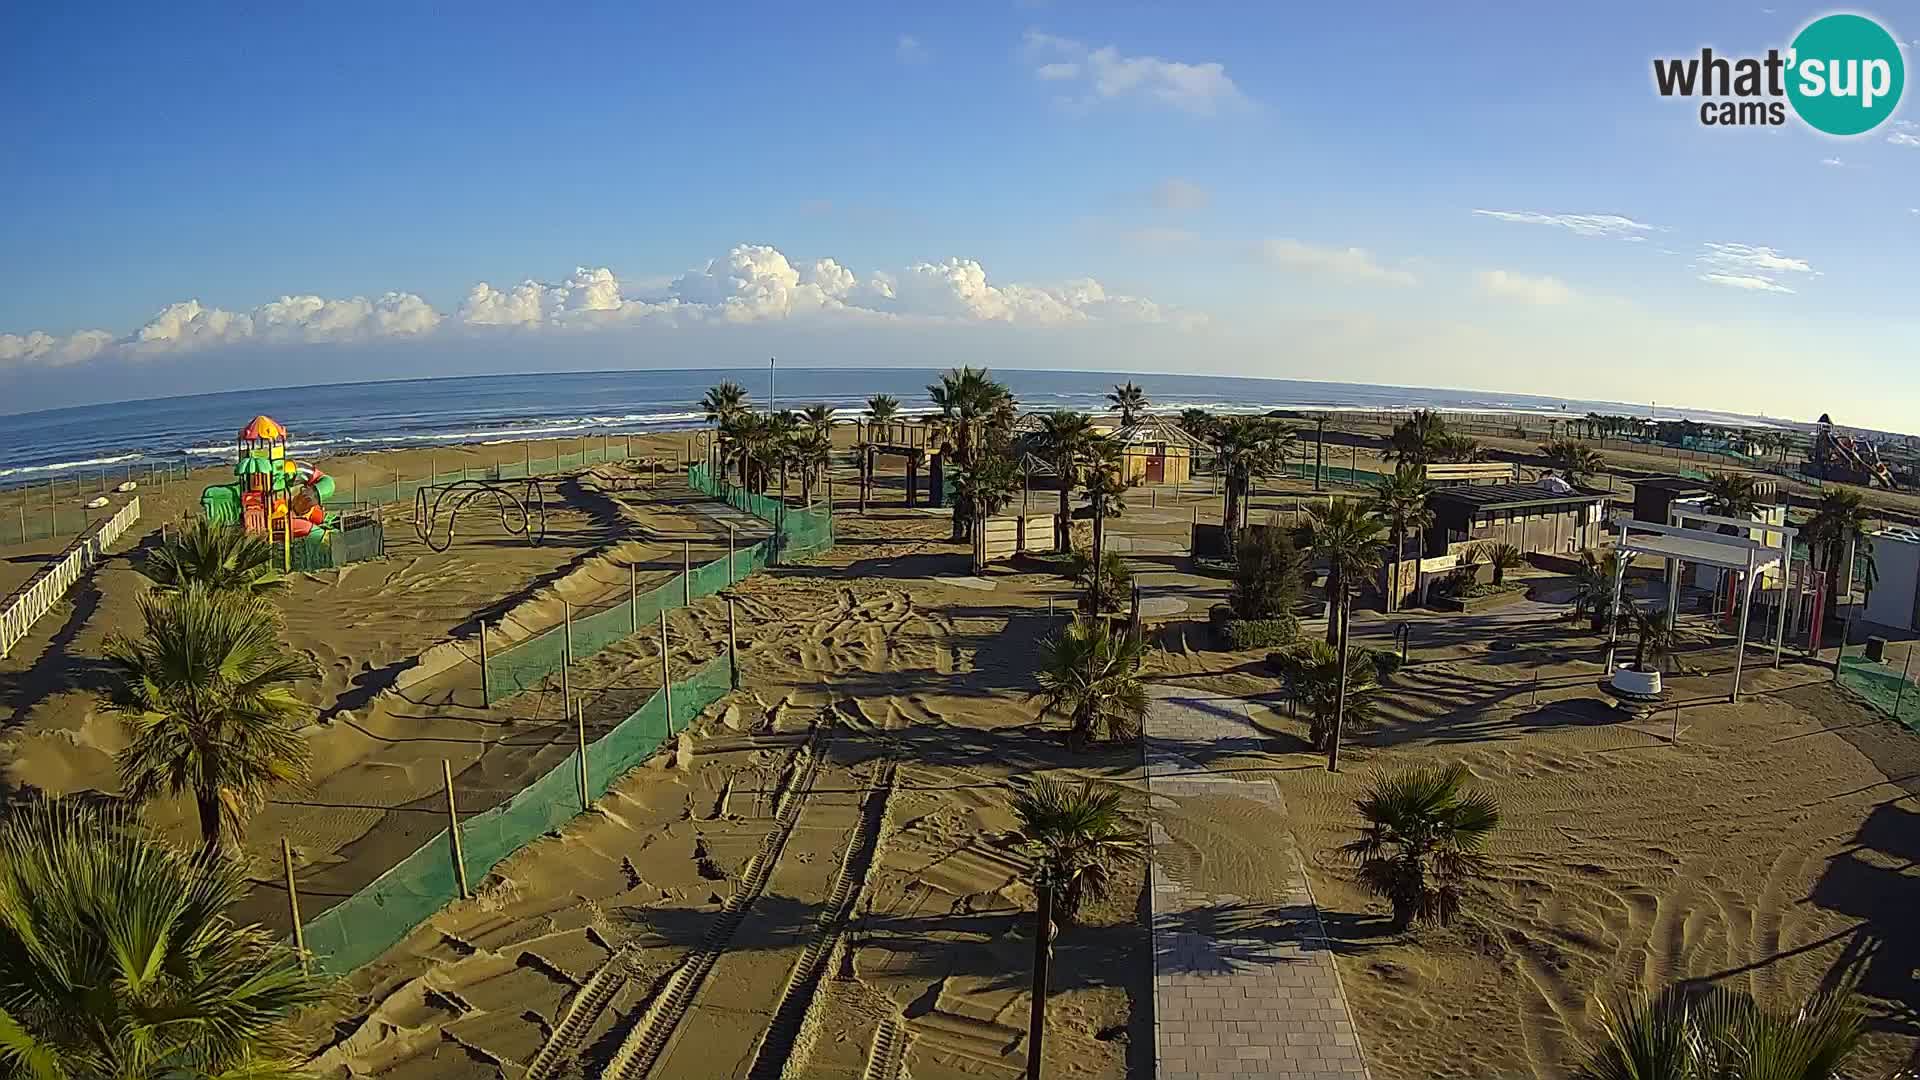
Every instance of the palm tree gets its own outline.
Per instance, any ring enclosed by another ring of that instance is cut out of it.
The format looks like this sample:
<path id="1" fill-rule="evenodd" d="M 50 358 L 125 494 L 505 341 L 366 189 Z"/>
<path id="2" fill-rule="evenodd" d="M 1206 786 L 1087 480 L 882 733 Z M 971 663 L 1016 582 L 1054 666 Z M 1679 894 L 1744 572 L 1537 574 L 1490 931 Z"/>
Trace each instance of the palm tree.
<path id="1" fill-rule="evenodd" d="M 1488 794 L 1466 790 L 1469 773 L 1464 763 L 1445 767 L 1410 769 L 1375 778 L 1355 805 L 1367 823 L 1360 838 L 1343 846 L 1343 851 L 1357 864 L 1362 885 L 1392 904 L 1394 927 L 1404 930 L 1418 920 L 1446 924 L 1458 913 L 1467 883 L 1488 873 L 1489 863 L 1483 849 L 1500 820 L 1498 802 Z"/>
<path id="2" fill-rule="evenodd" d="M 1601 470 L 1604 466 L 1604 461 L 1598 453 L 1584 444 L 1571 440 L 1560 440 L 1539 446 L 1540 452 L 1546 457 L 1551 467 L 1561 470 L 1569 482 L 1576 484 L 1583 479 Z"/>
<path id="3" fill-rule="evenodd" d="M 1108 402 L 1120 413 L 1120 425 L 1122 429 L 1133 426 L 1144 413 L 1150 404 L 1142 388 L 1129 381 L 1114 387 L 1113 392 L 1108 395 Z"/>
<path id="4" fill-rule="evenodd" d="M 300 1077 L 300 1059 L 280 1026 L 295 1013 L 326 998 L 326 980 L 304 974 L 294 951 L 258 926 L 236 926 L 224 912 L 250 890 L 245 864 L 177 852 L 145 833 L 129 815 L 57 799 L 16 809 L 0 825 L 0 1069 L 6 1076 L 53 1078 L 247 1077 L 251 1080 Z"/>
<path id="5" fill-rule="evenodd" d="M 1067 571 L 1068 578 L 1084 591 L 1079 610 L 1091 614 L 1108 614 L 1120 612 L 1126 606 L 1131 590 L 1131 573 L 1123 557 L 1115 552 L 1103 552 L 1096 574 L 1094 561 L 1089 554 L 1076 552 L 1071 557 Z"/>
<path id="6" fill-rule="evenodd" d="M 1448 463 L 1467 463 L 1479 461 L 1483 456 L 1483 449 L 1477 441 L 1466 435 L 1447 434 L 1435 443 L 1431 460 L 1435 462 Z"/>
<path id="7" fill-rule="evenodd" d="M 1195 439 L 1203 442 L 1207 441 L 1210 433 L 1217 421 L 1213 415 L 1204 409 L 1190 407 L 1182 410 L 1180 414 L 1180 425 L 1183 431 Z"/>
<path id="8" fill-rule="evenodd" d="M 1381 562 L 1382 536 L 1386 523 L 1359 500 L 1338 499 L 1323 507 L 1310 509 L 1306 528 L 1308 543 L 1316 560 L 1325 559 L 1329 565 L 1327 591 L 1330 608 L 1326 640 L 1329 645 L 1337 645 L 1347 628 L 1347 603 Z"/>
<path id="9" fill-rule="evenodd" d="M 1051 463 L 1059 481 L 1059 505 L 1055 536 L 1056 552 L 1066 552 L 1071 548 L 1071 498 L 1085 456 L 1096 434 L 1090 417 L 1085 414 L 1067 410 L 1054 410 L 1041 416 L 1039 429 L 1035 437 L 1037 453 Z"/>
<path id="10" fill-rule="evenodd" d="M 1633 666 L 1638 671 L 1654 670 L 1649 665 L 1665 671 L 1667 662 L 1677 650 L 1680 638 L 1677 628 L 1669 624 L 1667 613 L 1652 611 L 1632 601 L 1624 601 L 1621 616 L 1635 633 L 1636 645 Z"/>
<path id="11" fill-rule="evenodd" d="M 1617 549 L 1608 549 L 1604 555 L 1591 548 L 1583 548 L 1579 556 L 1579 564 L 1574 575 L 1573 609 L 1571 613 L 1573 618 L 1591 618 L 1594 632 L 1604 631 L 1614 618 L 1614 591 L 1620 565 L 1620 555 Z"/>
<path id="12" fill-rule="evenodd" d="M 1390 475 L 1384 475 L 1375 483 L 1371 507 L 1386 523 L 1393 540 L 1392 585 L 1388 590 L 1386 610 L 1391 611 L 1397 607 L 1401 590 L 1400 566 L 1404 557 L 1405 539 L 1408 533 L 1418 533 L 1433 525 L 1434 511 L 1426 504 L 1429 490 L 1422 467 L 1402 462 Z"/>
<path id="13" fill-rule="evenodd" d="M 1118 445 L 1111 440 L 1099 438 L 1090 442 L 1087 451 L 1087 470 L 1084 483 L 1092 514 L 1092 539 L 1094 566 L 1097 574 L 1102 564 L 1105 520 L 1110 516 L 1119 517 L 1125 510 L 1124 497 L 1127 489 L 1121 473 L 1121 460 Z"/>
<path id="14" fill-rule="evenodd" d="M 952 482 L 956 501 L 973 507 L 980 521 L 1002 512 L 1021 488 L 1022 478 L 1018 464 L 1011 457 L 982 455 L 973 464 L 956 466 L 952 474 Z"/>
<path id="15" fill-rule="evenodd" d="M 1839 572 L 1848 546 L 1865 553 L 1867 566 L 1867 587 L 1871 588 L 1877 573 L 1867 532 L 1868 514 L 1860 491 L 1844 487 L 1833 487 L 1824 491 L 1817 509 L 1804 530 L 1810 553 L 1817 557 L 1817 567 L 1828 572 L 1829 586 L 1829 615 L 1839 601 L 1838 587 L 1844 575 Z"/>
<path id="16" fill-rule="evenodd" d="M 1013 395 L 1004 385 L 992 379 L 989 370 L 965 366 L 941 374 L 939 382 L 928 386 L 930 398 L 938 410 L 937 424 L 950 451 L 947 461 L 964 470 L 975 463 L 976 450 L 982 444 L 995 442 L 1010 429 L 1013 419 Z M 952 538 L 957 541 L 970 539 L 974 520 L 979 516 L 978 508 L 961 498 L 954 506 Z"/>
<path id="17" fill-rule="evenodd" d="M 197 582 L 212 591 L 258 597 L 285 590 L 288 583 L 277 567 L 279 556 L 271 542 L 259 534 L 201 519 L 173 534 L 152 556 L 137 567 L 152 583 L 157 591 L 172 593 Z"/>
<path id="18" fill-rule="evenodd" d="M 313 660 L 282 645 L 276 621 L 256 602 L 221 596 L 196 585 L 171 596 L 149 593 L 139 599 L 146 630 L 140 638 L 110 635 L 103 651 L 123 677 L 109 704 L 129 730 L 130 742 L 117 756 L 121 780 L 128 798 L 141 803 L 162 794 L 191 793 L 196 803 L 204 848 L 217 852 L 226 829 L 237 835 L 247 815 L 260 807 L 275 788 L 305 779 L 310 749 L 297 728 L 311 710 L 293 694 L 293 686 L 319 675 Z"/>
<path id="19" fill-rule="evenodd" d="M 1027 1070 L 1028 1080 L 1038 1080 L 1041 1065 L 1051 941 L 1055 925 L 1073 922 L 1084 900 L 1105 895 L 1115 866 L 1142 858 L 1139 830 L 1121 810 L 1121 790 L 1109 786 L 1095 787 L 1090 780 L 1076 786 L 1041 778 L 1013 798 L 1013 809 L 1021 824 L 1021 836 L 1034 856 L 1036 901 L 1035 946 Z"/>
<path id="20" fill-rule="evenodd" d="M 822 403 L 807 406 L 800 414 L 800 426 L 830 435 L 835 422 L 835 411 L 832 406 Z"/>
<path id="21" fill-rule="evenodd" d="M 1436 411 L 1423 409 L 1414 411 L 1408 419 L 1396 425 L 1389 438 L 1389 444 L 1383 455 L 1386 459 L 1412 465 L 1424 465 L 1438 461 L 1446 439 L 1450 437 L 1445 421 Z"/>
<path id="22" fill-rule="evenodd" d="M 872 422 L 885 424 L 894 420 L 899 416 L 900 402 L 895 396 L 884 394 L 870 396 L 867 403 L 867 416 Z"/>
<path id="23" fill-rule="evenodd" d="M 1751 517 L 1759 505 L 1755 481 L 1751 475 L 1743 473 L 1726 473 L 1715 476 L 1708 481 L 1708 505 L 1712 512 L 1721 516 L 1746 519 Z"/>
<path id="24" fill-rule="evenodd" d="M 1265 418 L 1249 417 L 1227 417 L 1212 426 L 1208 438 L 1225 485 L 1223 519 L 1229 551 L 1245 521 L 1254 479 L 1277 471 L 1283 467 L 1287 448 L 1294 438 L 1292 430 Z"/>
<path id="25" fill-rule="evenodd" d="M 1327 751 L 1335 732 L 1336 717 L 1357 728 L 1366 726 L 1375 714 L 1374 696 L 1378 686 L 1378 669 L 1371 652 L 1350 649 L 1346 665 L 1346 685 L 1344 706 L 1340 699 L 1341 666 L 1337 649 L 1318 639 L 1307 639 L 1270 654 L 1269 662 L 1285 682 L 1287 697 L 1308 710 L 1310 743 L 1316 751 Z"/>
<path id="26" fill-rule="evenodd" d="M 742 415 L 749 413 L 749 394 L 744 386 L 729 380 L 710 388 L 700 402 L 707 421 L 712 425 L 720 467 L 724 469 L 729 462 L 738 459 L 729 453 L 727 444 L 730 424 Z"/>
<path id="27" fill-rule="evenodd" d="M 825 473 L 830 462 L 832 443 L 826 430 L 816 426 L 809 425 L 801 428 L 788 440 L 786 448 L 789 460 L 799 470 L 802 489 L 802 502 L 811 507 L 814 486 Z"/>
<path id="28" fill-rule="evenodd" d="M 1147 691 L 1140 674 L 1147 647 L 1140 637 L 1128 633 L 1114 634 L 1106 617 L 1078 618 L 1043 645 L 1036 696 L 1043 701 L 1043 710 L 1059 713 L 1070 721 L 1069 744 L 1079 749 L 1102 730 L 1107 739 L 1119 741 L 1137 738 L 1148 706 Z"/>
<path id="29" fill-rule="evenodd" d="M 1835 1080 L 1865 1033 L 1864 1018 L 1848 992 L 1820 993 L 1788 1011 L 1769 1011 L 1747 996 L 1720 984 L 1697 990 L 1675 985 L 1655 998 L 1642 998 L 1611 1008 L 1600 1002 L 1602 1037 L 1590 1044 L 1576 1075 L 1583 1080 L 1720 1080 L 1731 1077 L 1763 1077 L 1781 1080 Z"/>

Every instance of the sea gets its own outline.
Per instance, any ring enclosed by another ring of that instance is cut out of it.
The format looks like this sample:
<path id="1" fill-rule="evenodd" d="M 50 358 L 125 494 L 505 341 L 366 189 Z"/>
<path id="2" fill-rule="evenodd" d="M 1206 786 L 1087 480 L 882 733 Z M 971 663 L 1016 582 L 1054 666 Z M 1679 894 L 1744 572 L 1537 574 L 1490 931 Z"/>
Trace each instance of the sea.
<path id="1" fill-rule="evenodd" d="M 940 373 L 931 369 L 760 368 L 591 372 L 432 378 L 239 391 L 98 404 L 0 416 L 0 487 L 42 482 L 76 470 L 163 462 L 205 464 L 232 459 L 234 435 L 256 414 L 269 414 L 289 429 L 289 449 L 305 458 L 435 445 L 575 437 L 587 433 L 640 434 L 697 426 L 705 420 L 698 403 L 709 387 L 729 378 L 749 388 L 754 406 L 795 407 L 824 403 L 848 420 L 860 414 L 868 397 L 885 393 L 899 398 L 905 412 L 928 411 L 927 387 Z M 1223 413 L 1263 413 L 1274 410 L 1361 411 L 1427 408 L 1463 412 L 1582 416 L 1589 412 L 1648 416 L 1651 405 L 1478 391 L 1236 377 L 994 369 L 994 376 L 1010 387 L 1023 409 L 1099 411 L 1114 384 L 1132 380 L 1143 388 L 1157 412 L 1196 407 Z M 1657 416 L 1731 425 L 1769 425 L 1763 418 L 1661 406 Z"/>

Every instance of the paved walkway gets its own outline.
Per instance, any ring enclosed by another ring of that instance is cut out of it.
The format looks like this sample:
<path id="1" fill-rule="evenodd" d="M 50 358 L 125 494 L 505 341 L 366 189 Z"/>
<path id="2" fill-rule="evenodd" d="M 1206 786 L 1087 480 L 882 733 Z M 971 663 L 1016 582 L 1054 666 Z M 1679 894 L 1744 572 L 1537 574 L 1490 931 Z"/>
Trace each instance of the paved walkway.
<path id="1" fill-rule="evenodd" d="M 1275 859 L 1293 867 L 1291 888 L 1283 904 L 1252 904 L 1234 895 L 1203 892 L 1182 884 L 1166 867 L 1181 865 L 1171 838 L 1157 821 L 1150 829 L 1153 852 L 1151 894 L 1154 950 L 1156 1075 L 1163 1080 L 1201 1080 L 1245 1076 L 1351 1080 L 1368 1075 L 1325 935 L 1290 836 L 1274 836 Z M 1248 719 L 1242 699 L 1158 686 L 1145 728 L 1148 782 L 1155 810 L 1173 810 L 1184 796 L 1233 796 L 1256 800 L 1283 811 L 1279 793 L 1270 781 L 1245 781 L 1209 775 L 1203 766 L 1182 754 L 1183 744 L 1203 744 L 1213 749 L 1257 748 L 1265 741 Z M 1250 917 L 1231 917 L 1237 907 Z"/>

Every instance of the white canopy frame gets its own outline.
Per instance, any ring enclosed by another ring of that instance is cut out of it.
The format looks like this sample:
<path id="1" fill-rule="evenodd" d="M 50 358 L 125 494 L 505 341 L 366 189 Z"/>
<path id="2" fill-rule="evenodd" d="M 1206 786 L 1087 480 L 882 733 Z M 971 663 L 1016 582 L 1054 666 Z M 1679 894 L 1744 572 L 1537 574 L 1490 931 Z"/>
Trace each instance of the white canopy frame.
<path id="1" fill-rule="evenodd" d="M 1735 669 L 1730 701 L 1739 702 L 1750 610 L 1755 576 L 1778 566 L 1781 582 L 1776 607 L 1773 666 L 1779 667 L 1784 643 L 1793 539 L 1798 530 L 1791 526 L 1727 517 L 1676 507 L 1669 513 L 1673 524 L 1663 525 L 1635 520 L 1624 514 L 1613 519 L 1620 531 L 1613 597 L 1614 620 L 1610 626 L 1606 666 L 1609 673 L 1615 670 L 1619 622 L 1617 618 L 1626 568 L 1634 555 L 1652 555 L 1666 560 L 1668 589 L 1666 616 L 1670 628 L 1676 619 L 1681 562 L 1693 562 L 1741 573 L 1741 594 L 1738 607 Z M 1776 547 L 1748 536 L 1684 527 L 1688 520 L 1781 534 L 1781 541 Z"/>

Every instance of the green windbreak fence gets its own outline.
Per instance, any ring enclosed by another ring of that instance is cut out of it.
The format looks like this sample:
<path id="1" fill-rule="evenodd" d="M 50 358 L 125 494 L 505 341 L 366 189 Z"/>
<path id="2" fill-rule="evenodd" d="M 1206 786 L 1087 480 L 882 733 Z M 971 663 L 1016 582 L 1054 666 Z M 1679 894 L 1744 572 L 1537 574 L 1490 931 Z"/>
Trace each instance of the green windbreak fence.
<path id="1" fill-rule="evenodd" d="M 330 528 L 320 533 L 312 533 L 294 542 L 291 549 L 292 569 L 296 571 L 317 571 L 341 567 L 353 563 L 379 558 L 384 555 L 384 525 L 376 520 L 357 521 L 351 529 Z"/>
<path id="2" fill-rule="evenodd" d="M 1909 683 L 1901 670 L 1857 656 L 1841 658 L 1837 679 L 1872 704 L 1877 711 L 1894 718 L 1910 729 L 1920 733 L 1920 687 Z"/>
<path id="3" fill-rule="evenodd" d="M 379 956 L 459 894 L 449 835 L 443 828 L 405 859 L 339 904 L 302 925 L 305 943 L 324 971 L 341 975 Z M 723 655 L 658 693 L 586 749 L 588 802 L 601 797 L 622 774 L 639 764 L 707 707 L 730 691 L 734 673 Z M 504 803 L 459 824 L 468 882 L 477 882 L 519 848 L 558 828 L 582 811 L 576 757 L 571 755 Z M 820 510 L 794 510 L 765 497 L 726 488 L 697 465 L 691 469 L 691 486 L 774 524 L 774 536 L 756 544 L 692 570 L 692 596 L 709 596 L 777 559 L 819 553 L 833 544 L 832 515 Z M 679 577 L 631 600 L 572 620 L 572 653 L 576 661 L 638 630 L 650 630 L 661 611 L 683 606 L 686 587 Z M 537 686 L 560 669 L 566 655 L 565 631 L 543 633 L 487 660 L 494 700 Z"/>
<path id="4" fill-rule="evenodd" d="M 340 976 L 378 957 L 443 906 L 458 898 L 458 880 L 447 830 L 442 829 L 401 862 L 344 901 L 303 925 L 304 942 L 321 970 Z M 640 708 L 587 747 L 588 800 L 602 797 L 620 776 L 652 755 L 667 739 L 685 729 L 696 715 L 729 692 L 732 674 L 724 655 L 672 684 L 670 715 L 665 692 L 657 692 Z M 559 828 L 583 810 L 578 783 L 578 756 L 571 755 L 497 807 L 459 823 L 468 882 L 477 882 L 521 847 Z"/>

